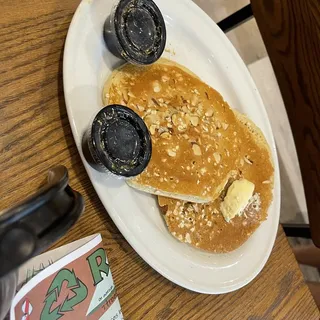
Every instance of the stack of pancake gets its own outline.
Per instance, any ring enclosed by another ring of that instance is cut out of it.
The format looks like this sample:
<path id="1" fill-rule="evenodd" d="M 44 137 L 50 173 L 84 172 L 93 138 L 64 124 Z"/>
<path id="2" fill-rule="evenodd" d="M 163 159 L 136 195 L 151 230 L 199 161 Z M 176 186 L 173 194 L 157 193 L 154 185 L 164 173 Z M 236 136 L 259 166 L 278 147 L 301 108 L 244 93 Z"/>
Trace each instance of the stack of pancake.
<path id="1" fill-rule="evenodd" d="M 218 253 L 231 251 L 241 246 L 267 217 L 267 212 L 272 200 L 273 180 L 274 170 L 269 147 L 260 129 L 243 115 L 229 107 L 220 94 L 182 66 L 166 60 L 161 61 L 149 67 L 141 67 L 126 65 L 115 71 L 105 85 L 103 95 L 105 105 L 118 104 L 128 106 L 143 118 L 151 134 L 153 146 L 152 158 L 147 168 L 142 174 L 126 182 L 132 187 L 158 196 L 158 201 L 169 230 L 174 237 L 181 241 L 202 249 Z"/>

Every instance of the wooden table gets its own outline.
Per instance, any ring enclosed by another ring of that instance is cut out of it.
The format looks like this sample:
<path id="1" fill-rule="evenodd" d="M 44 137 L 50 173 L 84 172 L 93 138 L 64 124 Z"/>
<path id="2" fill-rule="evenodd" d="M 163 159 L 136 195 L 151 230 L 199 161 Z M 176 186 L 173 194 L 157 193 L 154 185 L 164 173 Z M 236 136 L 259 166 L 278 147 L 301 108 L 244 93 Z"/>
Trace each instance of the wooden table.
<path id="1" fill-rule="evenodd" d="M 79 222 L 56 246 L 60 246 L 64 244 L 97 232 L 102 234 L 124 313 L 126 319 L 261 319 L 292 319 L 306 320 L 319 319 L 319 313 L 304 280 L 283 232 L 280 227 L 272 255 L 262 273 L 248 286 L 234 293 L 217 296 L 202 295 L 191 292 L 175 285 L 164 278 L 148 266 L 133 250 L 113 224 L 94 191 L 84 169 L 74 143 L 67 117 L 62 84 L 62 60 L 64 40 L 73 14 L 79 1 L 40 0 L 10 1 L 0 0 L 1 7 L 0 90 L 1 121 L 0 132 L 0 144 L 1 154 L 0 161 L 1 183 L 0 191 L 1 209 L 11 206 L 32 192 L 43 183 L 48 168 L 57 164 L 63 164 L 69 169 L 71 186 L 84 195 L 86 203 L 85 213 Z"/>

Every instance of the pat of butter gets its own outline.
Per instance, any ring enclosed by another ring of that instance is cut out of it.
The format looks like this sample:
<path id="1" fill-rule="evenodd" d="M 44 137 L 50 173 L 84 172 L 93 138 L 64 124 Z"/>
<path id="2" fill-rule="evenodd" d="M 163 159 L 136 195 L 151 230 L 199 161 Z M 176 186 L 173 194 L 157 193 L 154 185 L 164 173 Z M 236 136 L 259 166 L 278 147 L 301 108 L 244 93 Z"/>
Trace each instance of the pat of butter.
<path id="1" fill-rule="evenodd" d="M 226 221 L 229 222 L 236 216 L 241 214 L 248 204 L 251 197 L 252 197 L 255 187 L 254 183 L 244 179 L 240 179 L 242 180 L 237 180 L 232 183 L 227 192 L 227 194 L 224 200 L 220 205 L 220 209 Z"/>

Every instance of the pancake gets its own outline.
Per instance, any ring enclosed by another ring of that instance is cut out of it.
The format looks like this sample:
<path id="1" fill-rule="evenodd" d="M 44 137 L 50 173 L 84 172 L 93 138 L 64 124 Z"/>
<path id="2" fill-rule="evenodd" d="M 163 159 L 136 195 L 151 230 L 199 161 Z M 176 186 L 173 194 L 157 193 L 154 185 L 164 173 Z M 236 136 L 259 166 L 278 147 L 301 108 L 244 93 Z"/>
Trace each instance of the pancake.
<path id="1" fill-rule="evenodd" d="M 182 66 L 165 60 L 161 61 L 155 64 L 144 68 L 131 65 L 126 65 L 115 71 L 105 85 L 103 97 L 105 105 L 110 104 L 121 104 L 127 106 L 139 114 L 144 120 L 152 136 L 153 151 L 151 160 L 146 170 L 140 175 L 128 181 L 129 185 L 140 190 L 162 196 L 198 203 L 206 203 L 214 201 L 225 187 L 229 179 L 236 174 L 239 167 L 251 165 L 252 156 L 256 157 L 257 148 L 251 145 L 252 140 L 248 134 L 248 128 L 240 124 L 239 119 L 219 93 Z M 268 154 L 266 161 L 270 160 Z"/>
<path id="2" fill-rule="evenodd" d="M 233 251 L 242 245 L 253 233 L 267 217 L 267 212 L 272 200 L 273 181 L 274 171 L 269 148 L 261 131 L 249 120 L 244 116 L 235 112 L 239 125 L 243 129 L 245 137 L 243 141 L 247 147 L 246 152 L 247 158 L 240 162 L 233 168 L 238 172 L 229 182 L 218 198 L 214 201 L 207 204 L 197 204 L 161 197 L 157 198 L 169 230 L 174 237 L 197 248 L 216 253 L 223 253 Z M 221 212 L 221 205 L 230 186 L 233 181 L 239 179 L 246 179 L 254 184 L 254 193 L 245 209 L 239 215 L 235 217 L 228 223 Z"/>

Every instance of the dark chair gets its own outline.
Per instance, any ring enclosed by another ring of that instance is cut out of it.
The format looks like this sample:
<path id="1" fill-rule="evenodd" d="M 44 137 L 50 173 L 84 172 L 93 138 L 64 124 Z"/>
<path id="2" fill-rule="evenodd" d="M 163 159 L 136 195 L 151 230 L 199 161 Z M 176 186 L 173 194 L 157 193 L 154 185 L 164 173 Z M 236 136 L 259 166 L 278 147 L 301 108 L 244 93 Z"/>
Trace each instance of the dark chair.
<path id="1" fill-rule="evenodd" d="M 312 195 L 314 194 L 310 189 L 316 188 L 316 185 L 311 186 L 306 182 L 310 180 L 306 176 L 313 174 L 310 170 L 303 170 L 305 167 L 301 167 L 302 173 L 308 206 L 308 213 L 309 219 L 311 226 L 307 224 L 283 224 L 282 226 L 285 232 L 288 237 L 298 237 L 312 239 L 316 246 L 320 247 L 320 226 L 316 222 L 315 216 L 318 216 L 318 210 L 316 213 Z M 235 28 L 249 20 L 254 17 L 254 13 L 251 4 L 249 4 L 221 21 L 217 24 L 225 33 Z M 302 152 L 303 148 L 300 140 L 298 144 L 296 138 L 295 140 L 298 154 L 300 159 L 300 153 Z M 288 106 L 285 101 L 287 112 L 290 120 L 291 120 L 294 112 Z M 296 129 L 293 125 L 292 128 L 294 130 Z M 297 113 L 295 116 L 299 116 Z M 291 108 L 294 107 L 290 105 Z M 320 167 L 320 162 L 318 164 Z M 313 203 L 310 205 L 311 201 Z M 319 67 L 318 70 L 319 73 Z"/>

